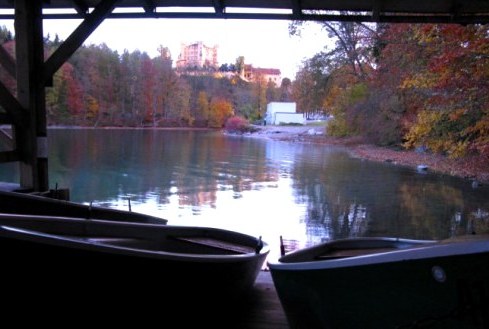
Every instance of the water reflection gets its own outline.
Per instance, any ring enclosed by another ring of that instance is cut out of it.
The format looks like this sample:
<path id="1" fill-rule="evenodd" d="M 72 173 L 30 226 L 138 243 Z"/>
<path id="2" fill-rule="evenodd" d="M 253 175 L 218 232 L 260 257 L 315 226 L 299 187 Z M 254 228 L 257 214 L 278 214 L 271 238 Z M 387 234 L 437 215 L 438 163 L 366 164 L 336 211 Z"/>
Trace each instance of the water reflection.
<path id="1" fill-rule="evenodd" d="M 420 174 L 413 170 L 385 163 L 375 163 L 351 158 L 342 150 L 315 145 L 285 143 L 242 137 L 232 137 L 214 133 L 194 131 L 55 129 L 49 131 L 51 184 L 70 188 L 73 201 L 98 204 L 128 210 L 129 200 L 133 211 L 148 213 L 168 219 L 170 224 L 212 226 L 240 231 L 257 236 L 262 235 L 277 251 L 280 235 L 297 247 L 332 239 L 360 236 L 395 236 L 411 238 L 438 239 L 473 231 L 488 231 L 489 214 L 488 187 L 483 185 L 474 190 L 468 182 L 453 178 L 426 173 Z M 16 167 L 2 165 L 0 175 L 2 181 L 19 181 Z"/>

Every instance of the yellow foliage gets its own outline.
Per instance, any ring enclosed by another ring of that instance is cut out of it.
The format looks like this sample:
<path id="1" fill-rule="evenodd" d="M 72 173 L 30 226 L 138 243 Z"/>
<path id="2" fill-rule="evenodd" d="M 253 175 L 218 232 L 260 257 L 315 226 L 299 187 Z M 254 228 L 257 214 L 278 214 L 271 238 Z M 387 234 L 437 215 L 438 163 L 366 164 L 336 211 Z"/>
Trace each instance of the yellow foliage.
<path id="1" fill-rule="evenodd" d="M 415 74 L 406 78 L 405 80 L 401 82 L 400 87 L 401 89 L 420 88 L 431 88 L 436 85 L 438 79 L 435 75 L 426 73 L 422 73 L 420 74 Z"/>
<path id="2" fill-rule="evenodd" d="M 407 148 L 412 148 L 425 145 L 428 139 L 430 133 L 432 129 L 441 119 L 443 113 L 439 112 L 429 111 L 425 110 L 418 113 L 417 117 L 417 121 L 409 130 L 405 137 L 406 142 L 402 145 Z"/>
<path id="3" fill-rule="evenodd" d="M 413 125 L 405 136 L 406 142 L 402 145 L 407 148 L 412 148 L 420 146 L 424 146 L 436 153 L 444 153 L 451 158 L 457 158 L 465 155 L 469 146 L 469 141 L 465 139 L 466 131 L 451 131 L 447 129 L 439 128 L 444 126 L 448 122 L 458 120 L 465 111 L 460 109 L 452 112 L 431 111 L 425 110 L 419 113 L 417 117 L 417 122 Z"/>
<path id="4" fill-rule="evenodd" d="M 99 104 L 95 98 L 89 95 L 86 98 L 85 103 L 86 101 L 86 110 L 87 108 L 86 114 L 86 118 L 89 119 L 95 118 L 98 114 L 99 110 Z"/>
<path id="5" fill-rule="evenodd" d="M 213 99 L 210 104 L 209 122 L 209 126 L 215 128 L 219 128 L 223 127 L 227 119 L 233 115 L 234 113 L 231 103 L 223 99 Z"/>

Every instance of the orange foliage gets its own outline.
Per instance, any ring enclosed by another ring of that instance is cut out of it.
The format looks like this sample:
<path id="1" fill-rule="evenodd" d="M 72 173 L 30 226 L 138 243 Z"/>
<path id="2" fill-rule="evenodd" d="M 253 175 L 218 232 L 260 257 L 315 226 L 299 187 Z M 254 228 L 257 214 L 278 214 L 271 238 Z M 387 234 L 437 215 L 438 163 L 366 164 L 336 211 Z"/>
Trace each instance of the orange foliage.
<path id="1" fill-rule="evenodd" d="M 232 105 L 229 101 L 220 98 L 216 98 L 211 101 L 209 108 L 209 127 L 216 128 L 222 128 L 224 125 L 227 119 L 233 115 L 233 110 Z"/>

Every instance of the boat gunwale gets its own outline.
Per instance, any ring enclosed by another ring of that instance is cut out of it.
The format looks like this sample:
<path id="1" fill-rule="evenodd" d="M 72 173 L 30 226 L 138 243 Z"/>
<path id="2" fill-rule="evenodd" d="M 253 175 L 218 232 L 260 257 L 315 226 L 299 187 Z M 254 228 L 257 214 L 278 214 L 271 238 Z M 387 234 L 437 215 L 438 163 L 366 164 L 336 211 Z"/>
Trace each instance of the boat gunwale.
<path id="1" fill-rule="evenodd" d="M 418 245 L 414 245 L 403 249 L 395 249 L 391 251 L 341 258 L 333 259 L 287 262 L 288 258 L 292 258 L 296 257 L 297 253 L 310 254 L 314 253 L 317 254 L 317 250 L 324 249 L 327 244 L 353 241 L 357 239 L 348 239 L 332 241 L 326 243 L 295 251 L 285 255 L 274 261 L 268 260 L 267 265 L 271 271 L 292 271 L 315 270 L 364 266 L 407 261 L 432 258 L 456 256 L 470 254 L 489 253 L 489 235 L 481 235 L 472 240 L 455 239 L 451 242 L 450 239 L 440 241 L 432 240 L 420 240 L 398 239 L 404 242 L 412 242 L 410 243 L 422 242 Z M 366 241 L 393 241 L 398 238 L 357 238 Z"/>
<path id="2" fill-rule="evenodd" d="M 140 228 L 143 232 L 154 229 L 154 234 L 159 232 L 169 238 L 178 237 L 178 232 L 184 232 L 191 231 L 200 232 L 207 237 L 218 239 L 219 235 L 228 236 L 249 240 L 258 239 L 244 233 L 209 227 L 194 227 L 140 223 L 115 222 L 104 220 L 85 219 L 65 217 L 0 214 L 0 236 L 21 239 L 34 242 L 78 248 L 130 255 L 181 261 L 192 261 L 212 262 L 235 261 L 267 256 L 270 250 L 269 245 L 262 241 L 263 247 L 258 251 L 239 254 L 234 253 L 224 254 L 203 254 L 166 251 L 124 246 L 102 241 L 89 240 L 94 237 L 101 236 L 113 238 L 139 238 L 143 240 L 142 233 L 132 236 L 130 230 L 136 231 Z M 32 218 L 37 219 L 44 224 L 55 225 L 61 223 L 67 223 L 78 226 L 73 229 L 74 233 L 66 235 L 46 232 L 32 228 L 22 227 L 21 223 L 15 224 L 16 220 L 24 220 L 29 222 Z M 110 230 L 116 227 L 123 231 L 129 230 L 127 234 Z M 77 236 L 76 232 L 81 232 L 86 229 L 86 234 Z M 146 240 L 150 242 L 154 241 L 149 236 Z M 7 224 L 7 220 L 12 221 Z"/>
<path id="3" fill-rule="evenodd" d="M 143 213 L 99 206 L 95 205 L 76 202 L 34 194 L 12 191 L 6 191 L 0 190 L 0 197 L 5 203 L 5 200 L 22 203 L 25 207 L 21 212 L 15 211 L 2 211 L 2 213 L 7 213 L 23 215 L 42 216 L 54 216 L 59 217 L 63 216 L 76 218 L 95 219 L 106 219 L 110 215 L 116 216 L 118 221 L 137 222 L 165 225 L 169 222 L 167 219 Z M 37 214 L 30 211 L 29 208 L 36 207 L 42 207 L 41 213 Z"/>

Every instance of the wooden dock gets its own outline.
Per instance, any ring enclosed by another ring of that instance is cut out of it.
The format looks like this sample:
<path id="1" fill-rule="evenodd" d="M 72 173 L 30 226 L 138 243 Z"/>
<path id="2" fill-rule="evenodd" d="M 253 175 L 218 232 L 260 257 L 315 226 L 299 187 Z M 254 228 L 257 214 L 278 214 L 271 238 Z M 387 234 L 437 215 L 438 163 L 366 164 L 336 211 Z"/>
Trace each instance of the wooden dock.
<path id="1" fill-rule="evenodd" d="M 240 322 L 235 328 L 252 329 L 268 329 L 272 328 L 277 329 L 288 329 L 289 327 L 285 314 L 281 305 L 277 294 L 269 271 L 261 271 L 254 286 L 249 299 L 245 300 L 245 304 L 242 311 Z"/>
<path id="2" fill-rule="evenodd" d="M 176 324 L 172 328 L 204 328 L 249 329 L 288 329 L 290 328 L 277 294 L 269 271 L 261 271 L 258 276 L 254 286 L 248 295 L 244 296 L 238 300 L 218 302 L 210 297 L 207 304 L 200 307 L 181 305 L 174 309 L 168 312 L 161 311 L 162 314 L 173 314 L 172 319 L 168 321 Z M 181 316 L 182 312 L 188 316 Z"/>

